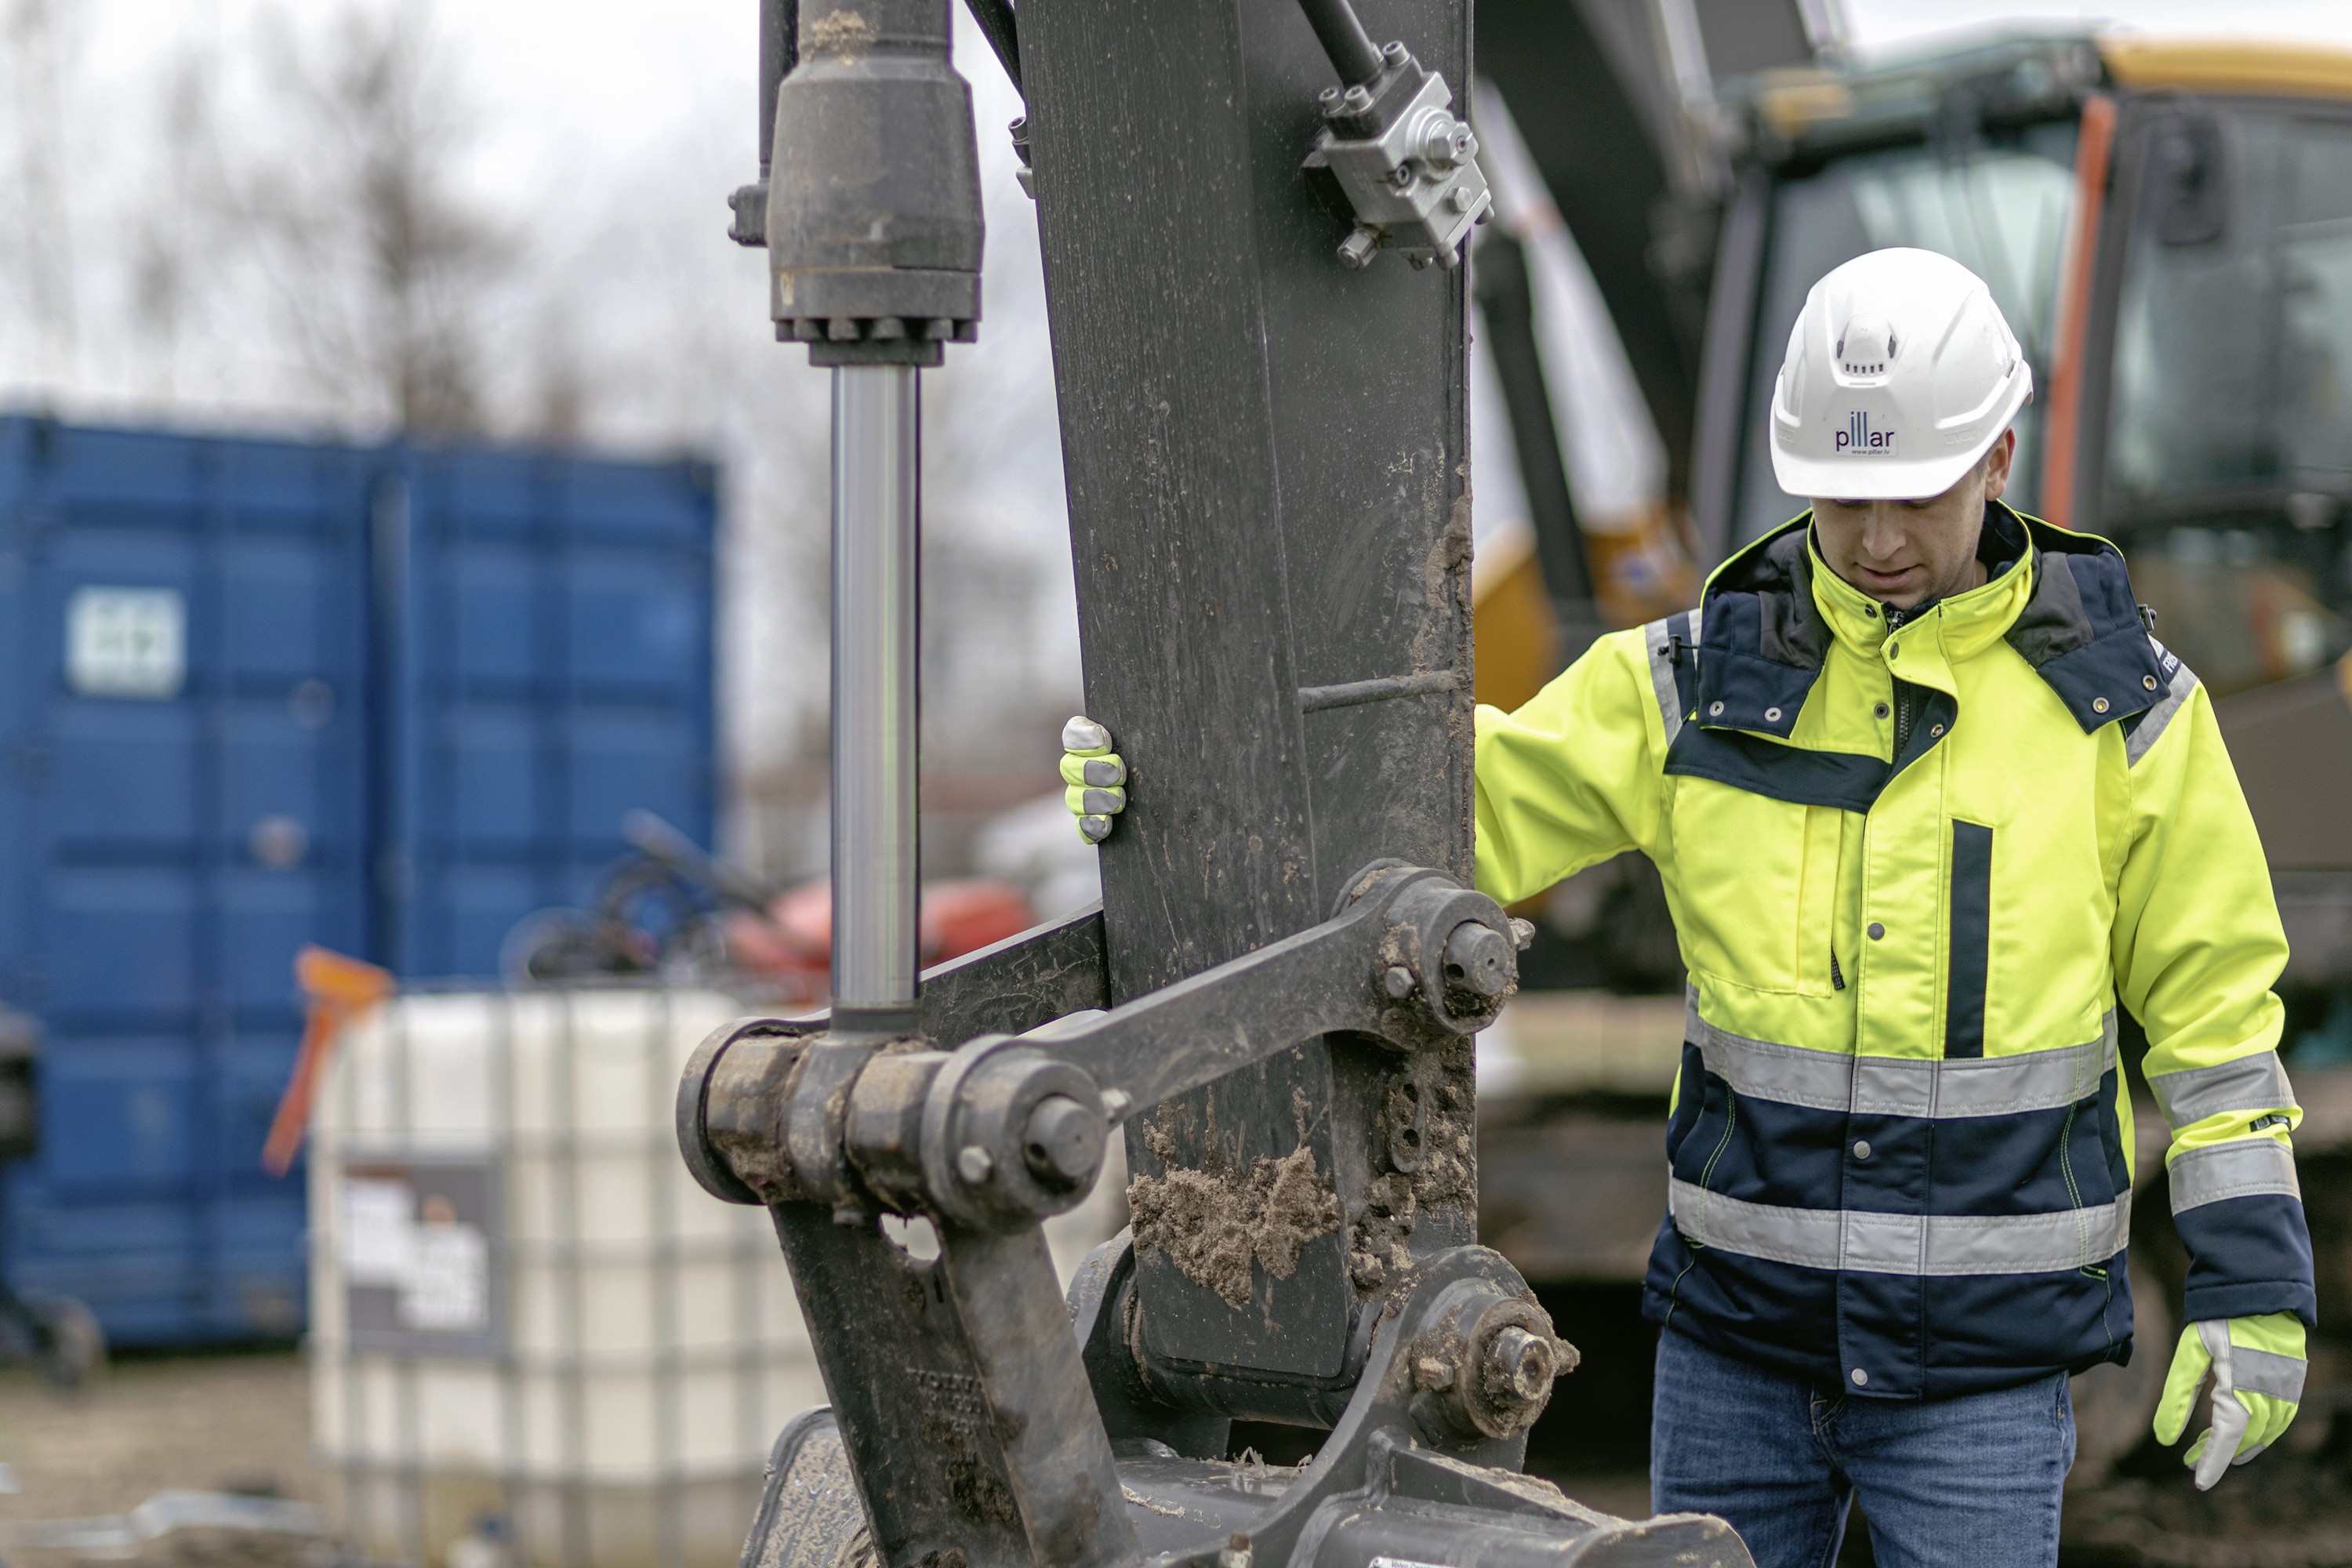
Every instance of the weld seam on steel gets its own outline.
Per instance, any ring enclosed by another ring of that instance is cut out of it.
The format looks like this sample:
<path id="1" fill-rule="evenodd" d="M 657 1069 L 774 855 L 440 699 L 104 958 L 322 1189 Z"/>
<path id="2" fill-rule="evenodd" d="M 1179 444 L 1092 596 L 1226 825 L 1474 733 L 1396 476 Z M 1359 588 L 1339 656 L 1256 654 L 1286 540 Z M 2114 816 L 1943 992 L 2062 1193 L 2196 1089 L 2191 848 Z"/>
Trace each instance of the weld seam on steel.
<path id="1" fill-rule="evenodd" d="M 1310 712 L 1453 690 L 1461 685 L 1460 673 L 1451 670 L 1439 671 L 1301 689 L 1297 693 L 1301 712 Z"/>

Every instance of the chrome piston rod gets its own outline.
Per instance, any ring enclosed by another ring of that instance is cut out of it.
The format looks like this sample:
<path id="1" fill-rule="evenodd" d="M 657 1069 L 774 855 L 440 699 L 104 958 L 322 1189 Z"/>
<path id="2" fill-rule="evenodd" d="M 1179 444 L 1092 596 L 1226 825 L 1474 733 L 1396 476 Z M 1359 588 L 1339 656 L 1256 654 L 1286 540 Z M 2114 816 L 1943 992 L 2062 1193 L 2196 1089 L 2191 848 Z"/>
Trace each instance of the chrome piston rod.
<path id="1" fill-rule="evenodd" d="M 833 369 L 831 674 L 831 850 L 833 1019 L 837 1032 L 911 1031 L 917 1023 L 918 901 L 919 370 L 908 364 L 858 364 Z"/>

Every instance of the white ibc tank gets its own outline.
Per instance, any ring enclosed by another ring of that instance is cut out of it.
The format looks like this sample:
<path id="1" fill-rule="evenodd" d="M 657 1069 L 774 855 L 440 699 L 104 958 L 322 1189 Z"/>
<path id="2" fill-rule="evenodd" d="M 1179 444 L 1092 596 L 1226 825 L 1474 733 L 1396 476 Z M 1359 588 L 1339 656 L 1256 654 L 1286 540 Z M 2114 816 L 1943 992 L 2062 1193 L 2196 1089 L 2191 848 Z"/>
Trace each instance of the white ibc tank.
<path id="1" fill-rule="evenodd" d="M 770 1442 L 792 1414 L 825 1400 L 786 1268 L 762 1210 L 720 1204 L 696 1187 L 677 1152 L 671 1122 L 675 1086 L 689 1054 L 709 1030 L 754 1008 L 714 991 L 583 989 L 407 994 L 350 1031 L 320 1102 L 310 1154 L 314 1436 L 347 1539 L 373 1559 L 441 1563 L 463 1537 L 460 1560 L 601 1568 L 735 1563 Z"/>

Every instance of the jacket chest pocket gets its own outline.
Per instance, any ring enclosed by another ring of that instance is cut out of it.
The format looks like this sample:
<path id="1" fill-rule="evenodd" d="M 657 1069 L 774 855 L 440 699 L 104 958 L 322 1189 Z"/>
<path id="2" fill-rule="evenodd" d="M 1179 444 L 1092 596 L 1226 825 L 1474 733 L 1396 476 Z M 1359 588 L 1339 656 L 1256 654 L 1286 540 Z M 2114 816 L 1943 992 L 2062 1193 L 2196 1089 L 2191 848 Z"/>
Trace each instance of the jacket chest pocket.
<path id="1" fill-rule="evenodd" d="M 1846 814 L 1837 808 L 1780 801 L 1703 779 L 1685 778 L 1675 792 L 1673 818 L 1685 961 L 1692 968 L 1749 990 L 1827 994 L 1850 982 L 1834 953 Z"/>

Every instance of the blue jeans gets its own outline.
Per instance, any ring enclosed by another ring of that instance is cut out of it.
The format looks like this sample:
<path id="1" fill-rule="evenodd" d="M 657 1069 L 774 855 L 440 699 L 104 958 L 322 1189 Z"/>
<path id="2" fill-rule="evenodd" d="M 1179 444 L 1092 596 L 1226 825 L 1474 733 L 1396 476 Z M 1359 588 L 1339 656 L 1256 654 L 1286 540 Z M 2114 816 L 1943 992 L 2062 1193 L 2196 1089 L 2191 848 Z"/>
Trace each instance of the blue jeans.
<path id="1" fill-rule="evenodd" d="M 2013 1388 L 1921 1402 L 1854 1397 L 1722 1354 L 1670 1330 L 1660 1336 L 1652 1438 L 1653 1501 L 1656 1510 L 1713 1512 L 1736 1527 L 1759 1568 L 1825 1568 L 1836 1559 L 1851 1502 L 1859 1496 L 1880 1568 L 2043 1568 L 2056 1562 L 2062 1488 L 2076 1449 L 2067 1377 L 2056 1373 Z"/>

